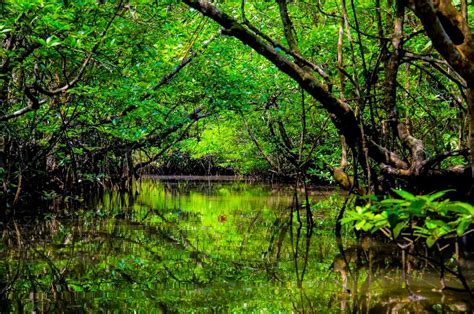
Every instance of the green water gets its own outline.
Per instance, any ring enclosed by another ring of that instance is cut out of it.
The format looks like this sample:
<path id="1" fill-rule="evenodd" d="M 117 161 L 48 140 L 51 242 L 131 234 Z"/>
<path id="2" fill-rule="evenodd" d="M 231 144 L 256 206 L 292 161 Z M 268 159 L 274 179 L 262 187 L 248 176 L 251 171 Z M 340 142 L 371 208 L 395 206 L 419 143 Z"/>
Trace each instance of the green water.
<path id="1" fill-rule="evenodd" d="M 426 261 L 412 260 L 406 273 L 401 271 L 401 254 L 391 246 L 378 244 L 366 239 L 359 246 L 351 235 L 342 241 L 345 254 L 344 260 L 333 233 L 335 216 L 344 198 L 336 193 L 313 191 L 310 195 L 315 226 L 309 229 L 304 208 L 296 212 L 294 193 L 291 187 L 239 182 L 187 181 L 162 181 L 147 179 L 138 183 L 132 193 L 109 192 L 97 199 L 85 201 L 79 206 L 56 205 L 41 219 L 25 219 L 3 223 L 0 269 L 0 308 L 2 312 L 137 312 L 285 313 L 298 312 L 313 313 L 368 312 L 375 313 L 391 311 L 432 312 L 472 311 L 472 301 L 467 294 L 456 290 L 440 290 L 439 272 Z M 452 288 L 462 288 L 458 281 L 447 274 L 446 281 Z"/>

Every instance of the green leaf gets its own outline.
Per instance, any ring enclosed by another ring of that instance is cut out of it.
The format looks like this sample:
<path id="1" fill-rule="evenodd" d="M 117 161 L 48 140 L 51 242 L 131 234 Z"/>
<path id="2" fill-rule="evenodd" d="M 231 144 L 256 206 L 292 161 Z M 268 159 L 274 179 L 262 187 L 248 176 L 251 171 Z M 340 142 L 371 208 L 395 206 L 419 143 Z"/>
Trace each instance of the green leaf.
<path id="1" fill-rule="evenodd" d="M 398 238 L 398 237 L 401 232 L 405 227 L 408 223 L 408 221 L 404 221 L 397 224 L 395 228 L 393 228 L 393 235 L 395 239 Z"/>
<path id="2" fill-rule="evenodd" d="M 428 196 L 428 201 L 431 202 L 443 196 L 447 193 L 456 190 L 448 189 L 450 190 L 445 190 L 434 193 Z"/>
<path id="3" fill-rule="evenodd" d="M 427 246 L 430 248 L 434 245 L 437 239 L 433 237 L 428 237 L 426 240 Z"/>
<path id="4" fill-rule="evenodd" d="M 416 200 L 416 197 L 412 194 L 406 191 L 399 189 L 397 190 L 395 189 L 392 191 L 401 197 L 406 200 L 412 201 Z"/>
<path id="5" fill-rule="evenodd" d="M 362 225 L 362 230 L 365 231 L 369 231 L 375 226 L 371 223 L 367 222 L 363 227 Z"/>
<path id="6" fill-rule="evenodd" d="M 409 205 L 408 210 L 409 213 L 414 215 L 417 216 L 422 216 L 423 214 L 422 210 L 426 203 L 427 203 L 426 200 L 422 199 L 416 199 Z"/>
<path id="7" fill-rule="evenodd" d="M 428 229 L 442 228 L 447 226 L 447 223 L 443 221 L 438 219 L 439 220 L 426 219 L 425 221 L 425 225 L 426 225 Z"/>
<path id="8" fill-rule="evenodd" d="M 407 202 L 404 200 L 388 198 L 381 201 L 380 204 L 387 206 L 389 206 L 395 204 L 402 204 Z"/>
<path id="9" fill-rule="evenodd" d="M 459 237 L 463 236 L 467 229 L 468 229 L 472 222 L 472 220 L 468 219 L 464 220 L 462 220 L 459 224 L 456 229 L 456 232 Z"/>
<path id="10" fill-rule="evenodd" d="M 455 205 L 459 207 L 459 208 L 465 212 L 469 213 L 469 215 L 474 216 L 474 206 L 471 205 L 467 203 L 460 202 L 456 202 Z"/>
<path id="11" fill-rule="evenodd" d="M 388 221 L 390 225 L 390 226 L 393 230 L 397 224 L 399 220 L 399 217 L 398 212 L 397 212 L 392 211 L 388 212 Z"/>
<path id="12" fill-rule="evenodd" d="M 367 221 L 363 220 L 359 222 L 355 225 L 356 230 L 359 230 L 363 228 L 363 227 L 366 222 Z"/>

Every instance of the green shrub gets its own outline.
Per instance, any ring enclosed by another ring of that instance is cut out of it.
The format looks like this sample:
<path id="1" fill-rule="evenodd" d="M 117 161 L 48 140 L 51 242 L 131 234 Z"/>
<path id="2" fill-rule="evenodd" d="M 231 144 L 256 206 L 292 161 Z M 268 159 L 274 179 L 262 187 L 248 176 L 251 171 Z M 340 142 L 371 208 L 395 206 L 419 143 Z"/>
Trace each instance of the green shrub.
<path id="1" fill-rule="evenodd" d="M 433 246 L 439 239 L 455 237 L 460 237 L 474 230 L 471 227 L 473 222 L 474 210 L 474 206 L 467 203 L 446 199 L 439 201 L 448 191 L 443 191 L 428 195 L 414 195 L 406 191 L 400 190 L 393 190 L 400 198 L 389 198 L 379 201 L 375 199 L 364 206 L 357 206 L 353 209 L 347 211 L 346 216 L 341 220 L 342 224 L 354 224 L 355 229 L 373 233 L 380 232 L 391 239 L 396 240 L 402 235 L 413 239 L 424 238 L 428 247 Z"/>

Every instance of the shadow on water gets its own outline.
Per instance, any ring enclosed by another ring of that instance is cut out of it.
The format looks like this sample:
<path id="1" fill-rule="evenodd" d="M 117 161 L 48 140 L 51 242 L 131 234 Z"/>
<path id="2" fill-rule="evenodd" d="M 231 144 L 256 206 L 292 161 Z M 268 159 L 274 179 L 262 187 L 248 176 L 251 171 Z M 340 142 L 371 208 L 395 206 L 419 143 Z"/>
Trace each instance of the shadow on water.
<path id="1" fill-rule="evenodd" d="M 441 289 L 439 265 L 410 251 L 405 252 L 369 237 L 362 237 L 359 242 L 349 236 L 343 237 L 339 249 L 334 234 L 334 218 L 343 200 L 335 194 L 317 190 L 307 196 L 286 186 L 240 182 L 141 180 L 131 193 L 109 192 L 81 207 L 66 210 L 61 207 L 41 218 L 24 218 L 20 221 L 10 221 L 3 224 L 0 266 L 0 312 L 93 312 L 110 310 L 127 311 L 131 310 L 171 312 L 302 312 L 306 313 L 337 312 L 365 313 L 394 312 L 473 312 L 472 301 L 455 275 L 446 271 L 442 283 L 450 289 Z M 463 273 L 472 286 L 473 271 L 468 269 Z M 310 201 L 311 209 L 305 205 Z"/>

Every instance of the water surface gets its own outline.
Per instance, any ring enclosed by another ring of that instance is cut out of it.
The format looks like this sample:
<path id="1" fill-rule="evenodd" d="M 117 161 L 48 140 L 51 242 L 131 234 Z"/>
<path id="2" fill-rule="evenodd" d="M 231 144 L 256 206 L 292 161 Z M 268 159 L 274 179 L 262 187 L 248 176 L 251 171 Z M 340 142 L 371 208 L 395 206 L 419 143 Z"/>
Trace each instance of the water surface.
<path id="1" fill-rule="evenodd" d="M 98 199 L 85 201 L 79 208 L 62 205 L 40 219 L 23 219 L 4 223 L 1 245 L 0 278 L 0 307 L 3 312 L 96 312 L 114 310 L 126 312 L 137 310 L 141 312 L 230 312 L 281 313 L 300 312 L 317 313 L 410 311 L 415 312 L 433 312 L 472 311 L 472 302 L 456 278 L 447 273 L 446 281 L 451 290 L 440 290 L 439 270 L 426 260 L 408 259 L 403 272 L 401 253 L 389 245 L 364 238 L 360 244 L 350 236 L 342 240 L 343 256 L 333 235 L 334 219 L 343 199 L 339 194 L 326 191 L 313 191 L 310 196 L 315 227 L 309 229 L 305 209 L 296 210 L 294 190 L 289 186 L 234 182 L 143 179 L 131 193 L 107 192 Z M 304 198 L 298 193 L 298 201 Z"/>

